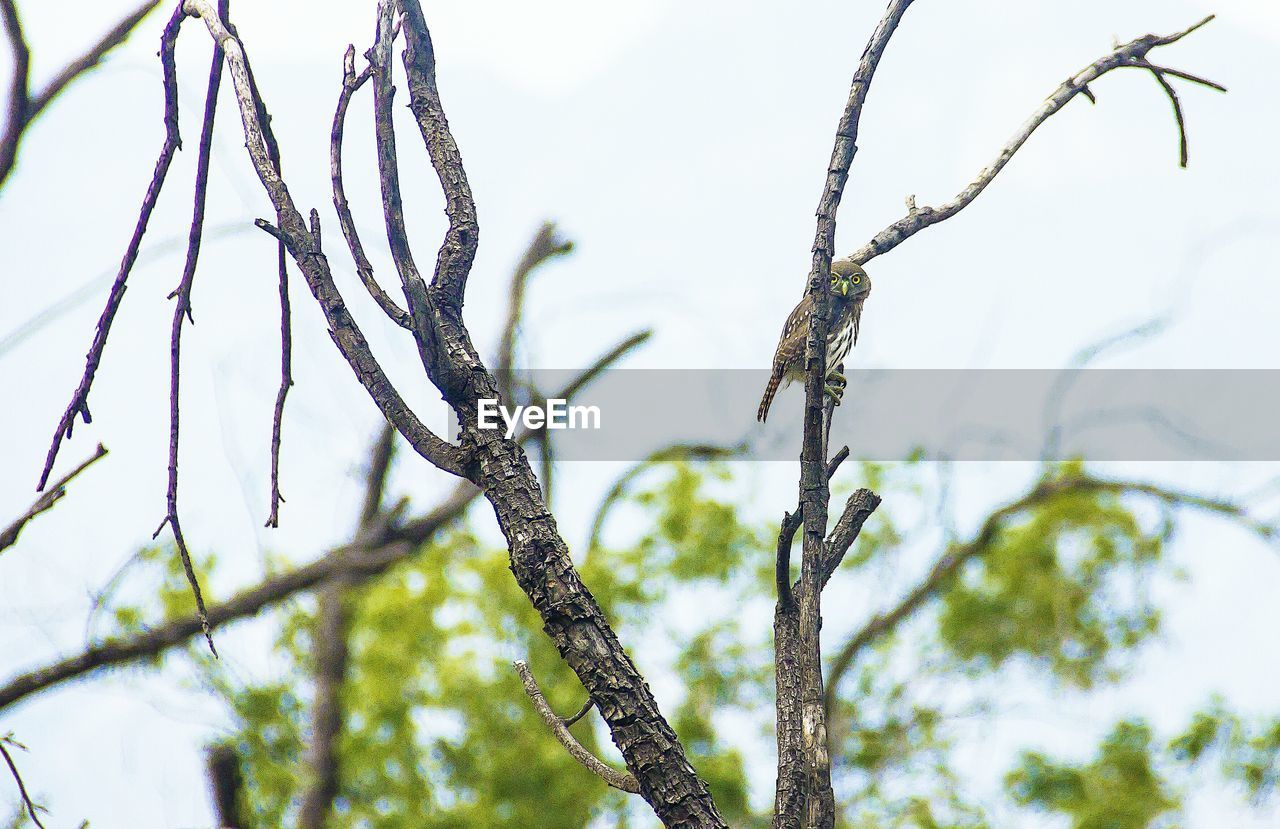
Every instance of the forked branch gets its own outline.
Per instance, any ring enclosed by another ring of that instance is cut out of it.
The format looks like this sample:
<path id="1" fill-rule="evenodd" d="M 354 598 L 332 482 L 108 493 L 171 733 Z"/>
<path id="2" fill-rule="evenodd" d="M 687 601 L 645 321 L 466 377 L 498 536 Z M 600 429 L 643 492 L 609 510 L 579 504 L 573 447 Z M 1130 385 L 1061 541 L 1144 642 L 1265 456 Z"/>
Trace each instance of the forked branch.
<path id="1" fill-rule="evenodd" d="M 579 743 L 569 730 L 570 721 L 561 718 L 551 709 L 527 664 L 523 661 L 516 661 L 513 666 L 520 677 L 525 691 L 538 714 L 556 738 L 574 760 L 612 787 L 628 793 L 637 794 L 641 791 L 634 775 L 616 770 L 603 762 Z M 579 718 L 589 709 L 589 705 L 573 719 Z"/>
<path id="2" fill-rule="evenodd" d="M 1211 15 L 1184 30 L 1167 36 L 1149 34 L 1117 47 L 1109 54 L 1092 63 L 1062 83 L 1021 126 L 1001 150 L 995 161 L 981 171 L 975 180 L 950 201 L 937 208 L 917 206 L 910 199 L 908 214 L 881 231 L 867 244 L 845 258 L 861 265 L 891 250 L 919 231 L 952 217 L 973 202 L 1004 168 L 1037 128 L 1078 95 L 1096 101 L 1090 84 L 1114 69 L 1136 68 L 1151 72 L 1172 103 L 1179 133 L 1180 165 L 1187 166 L 1188 154 L 1185 122 L 1180 101 L 1168 78 L 1176 78 L 1223 92 L 1226 88 L 1215 82 L 1187 72 L 1155 65 L 1149 61 L 1148 55 L 1153 49 L 1174 43 L 1209 23 L 1215 17 Z"/>

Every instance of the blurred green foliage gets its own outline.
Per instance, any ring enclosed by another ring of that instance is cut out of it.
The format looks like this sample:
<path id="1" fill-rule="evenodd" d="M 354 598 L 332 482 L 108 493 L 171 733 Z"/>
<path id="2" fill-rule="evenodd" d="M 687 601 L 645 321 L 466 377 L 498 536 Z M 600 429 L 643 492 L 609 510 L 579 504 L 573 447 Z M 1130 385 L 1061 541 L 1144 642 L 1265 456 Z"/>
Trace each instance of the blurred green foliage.
<path id="1" fill-rule="evenodd" d="M 985 829 L 1016 811 L 1053 813 L 1076 829 L 1135 829 L 1163 826 L 1178 815 L 1190 774 L 1209 759 L 1257 803 L 1276 790 L 1280 721 L 1245 723 L 1218 700 L 1195 717 L 1187 731 L 1162 744 L 1141 719 L 1125 720 L 1104 736 L 1093 757 L 1074 765 L 1033 749 L 985 760 L 1009 768 L 1004 802 L 969 792 L 961 736 L 1000 718 L 1003 693 L 1039 682 L 1047 693 L 1083 694 L 1121 678 L 1142 646 L 1159 633 L 1161 616 L 1147 584 L 1177 575 L 1164 554 L 1175 523 L 1167 507 L 1132 496 L 1065 486 L 1001 518 L 976 554 L 911 617 L 864 649 L 840 683 L 829 731 L 842 827 Z M 654 818 L 640 799 L 612 790 L 573 761 L 550 734 L 525 696 L 510 662 L 527 660 L 553 709 L 566 717 L 581 707 L 586 694 L 540 630 L 540 620 L 509 572 L 505 550 L 484 541 L 463 522 L 381 577 L 350 588 L 351 644 L 335 827 L 508 827 L 521 829 L 654 826 Z M 575 556 L 581 573 L 646 676 L 731 826 L 768 826 L 772 803 L 773 725 L 772 638 L 774 515 L 761 519 L 750 510 L 751 475 L 733 464 L 674 462 L 648 465 L 611 504 L 598 545 Z M 190 648 L 204 683 L 226 701 L 232 716 L 229 736 L 246 772 L 246 823 L 254 828 L 293 826 L 307 784 L 314 605 L 299 599 L 274 613 L 278 634 L 272 679 L 243 679 Z M 967 542 L 961 533 L 939 536 L 936 527 L 949 502 L 939 464 L 848 465 L 841 477 L 877 489 L 885 500 L 827 591 L 829 609 L 868 583 L 879 584 L 872 607 L 887 606 L 918 581 L 936 556 Z M 191 613 L 191 600 L 174 555 L 151 549 L 143 554 L 168 568 L 161 603 L 165 616 Z M 571 728 L 582 744 L 617 766 L 620 762 L 598 717 L 590 713 Z M 141 629 L 144 610 L 116 601 L 110 610 L 120 631 Z M 1084 473 L 1078 465 L 1063 465 L 1040 479 L 1062 482 Z M 850 632 L 831 628 L 823 633 L 832 652 Z"/>

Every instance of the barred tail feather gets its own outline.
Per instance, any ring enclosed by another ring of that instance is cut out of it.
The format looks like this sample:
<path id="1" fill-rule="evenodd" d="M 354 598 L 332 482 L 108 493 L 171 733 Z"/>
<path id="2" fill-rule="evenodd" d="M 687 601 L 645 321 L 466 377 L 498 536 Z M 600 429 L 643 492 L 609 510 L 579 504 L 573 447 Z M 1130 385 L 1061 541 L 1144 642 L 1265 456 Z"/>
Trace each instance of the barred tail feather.
<path id="1" fill-rule="evenodd" d="M 770 377 L 757 413 L 757 418 L 759 422 L 763 422 L 767 420 L 767 416 L 773 400 L 783 377 L 779 374 L 774 374 Z"/>

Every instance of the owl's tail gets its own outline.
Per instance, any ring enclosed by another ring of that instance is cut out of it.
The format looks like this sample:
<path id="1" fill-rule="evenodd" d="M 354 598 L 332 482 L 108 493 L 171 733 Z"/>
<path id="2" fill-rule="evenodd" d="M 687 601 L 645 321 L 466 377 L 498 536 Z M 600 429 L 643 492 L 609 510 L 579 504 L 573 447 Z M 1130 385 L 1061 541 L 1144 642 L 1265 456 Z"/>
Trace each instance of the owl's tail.
<path id="1" fill-rule="evenodd" d="M 781 374 L 772 374 L 766 387 L 758 410 L 757 417 L 758 421 L 762 422 L 766 421 L 769 410 L 782 379 Z"/>

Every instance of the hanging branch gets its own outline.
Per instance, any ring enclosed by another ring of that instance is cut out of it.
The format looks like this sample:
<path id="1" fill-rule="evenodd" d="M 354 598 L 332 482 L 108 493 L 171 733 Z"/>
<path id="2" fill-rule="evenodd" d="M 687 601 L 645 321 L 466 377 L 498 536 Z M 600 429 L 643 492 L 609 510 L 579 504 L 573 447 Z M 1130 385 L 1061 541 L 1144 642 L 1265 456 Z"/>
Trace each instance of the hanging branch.
<path id="1" fill-rule="evenodd" d="M 1213 14 L 1185 29 L 1167 36 L 1148 34 L 1120 46 L 1063 82 L 1023 124 L 1001 150 L 995 161 L 981 171 L 975 180 L 954 199 L 937 208 L 916 206 L 913 198 L 908 200 L 908 214 L 884 229 L 862 248 L 845 258 L 862 265 L 891 250 L 919 231 L 952 217 L 973 202 L 1003 169 L 1036 129 L 1079 94 L 1093 102 L 1097 101 L 1090 84 L 1113 69 L 1136 68 L 1151 72 L 1172 103 L 1179 132 L 1180 166 L 1187 167 L 1188 156 L 1186 132 L 1182 109 L 1176 93 L 1166 78 L 1173 77 L 1223 92 L 1226 88 L 1217 83 L 1184 71 L 1153 65 L 1146 56 L 1155 48 L 1175 43 L 1214 20 Z"/>
<path id="2" fill-rule="evenodd" d="M 178 512 L 178 461 L 180 438 L 180 346 L 184 320 L 194 324 L 191 296 L 202 239 L 217 101 L 223 69 L 224 57 L 222 50 L 215 43 L 208 81 L 198 154 L 193 203 L 193 213 L 184 268 L 178 287 L 169 296 L 170 300 L 176 298 L 171 328 L 170 349 L 170 421 L 166 515 L 151 537 L 156 539 L 167 524 L 171 529 L 184 571 L 194 597 L 198 616 L 211 652 L 216 656 L 201 589 L 181 527 Z M 227 17 L 229 0 L 220 0 L 218 13 L 223 20 Z"/>
<path id="3" fill-rule="evenodd" d="M 165 138 L 149 185 L 143 200 L 133 234 L 97 325 L 96 333 L 87 356 L 85 369 L 81 380 L 58 424 L 36 490 L 42 492 L 49 477 L 63 439 L 71 437 L 76 418 L 81 417 L 87 425 L 92 421 L 87 399 L 96 371 L 101 360 L 111 326 L 123 298 L 128 277 L 135 261 L 152 212 L 158 199 L 174 154 L 182 146 L 178 125 L 178 100 L 175 57 L 176 40 L 184 17 L 184 10 L 178 6 L 166 26 L 161 39 L 160 59 L 162 67 L 165 101 L 164 114 Z"/>

